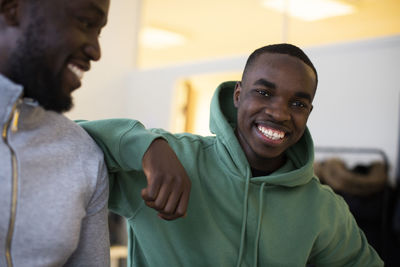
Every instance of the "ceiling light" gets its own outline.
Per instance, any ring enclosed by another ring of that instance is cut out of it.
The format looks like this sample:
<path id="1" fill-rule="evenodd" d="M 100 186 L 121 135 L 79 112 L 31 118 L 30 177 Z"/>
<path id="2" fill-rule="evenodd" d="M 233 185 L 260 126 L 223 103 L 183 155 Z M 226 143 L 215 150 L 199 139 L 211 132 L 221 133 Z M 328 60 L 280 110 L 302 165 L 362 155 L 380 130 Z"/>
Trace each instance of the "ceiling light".
<path id="1" fill-rule="evenodd" d="M 262 3 L 264 7 L 270 8 L 278 11 L 283 13 L 286 12 L 291 16 L 307 21 L 313 21 L 323 19 L 330 17 L 346 15 L 350 14 L 355 12 L 355 8 L 348 4 L 333 0 L 263 0 Z"/>
<path id="2" fill-rule="evenodd" d="M 147 27 L 141 30 L 140 37 L 140 41 L 143 46 L 150 48 L 157 49 L 161 49 L 173 46 L 177 46 L 182 45 L 186 43 L 186 39 L 183 35 L 170 31 L 158 28 L 152 27 Z"/>

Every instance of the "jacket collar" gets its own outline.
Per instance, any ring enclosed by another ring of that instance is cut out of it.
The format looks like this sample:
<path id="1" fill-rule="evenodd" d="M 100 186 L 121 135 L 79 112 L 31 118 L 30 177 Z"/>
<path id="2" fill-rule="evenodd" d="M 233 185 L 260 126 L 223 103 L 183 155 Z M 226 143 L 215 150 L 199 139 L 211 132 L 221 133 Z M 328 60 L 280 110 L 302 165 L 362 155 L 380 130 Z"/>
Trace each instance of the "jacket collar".
<path id="1" fill-rule="evenodd" d="M 1 125 L 5 124 L 8 119 L 11 115 L 13 107 L 17 101 L 22 95 L 23 90 L 22 86 L 16 84 L 11 81 L 4 76 L 0 74 L 0 125 Z"/>

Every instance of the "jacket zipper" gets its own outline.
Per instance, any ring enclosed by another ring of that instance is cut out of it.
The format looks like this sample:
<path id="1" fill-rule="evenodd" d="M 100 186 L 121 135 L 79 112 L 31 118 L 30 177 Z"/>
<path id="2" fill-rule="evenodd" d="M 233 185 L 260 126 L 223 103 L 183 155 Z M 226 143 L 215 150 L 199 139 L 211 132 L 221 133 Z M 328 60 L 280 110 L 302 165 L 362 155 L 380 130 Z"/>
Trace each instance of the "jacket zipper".
<path id="1" fill-rule="evenodd" d="M 11 146 L 8 141 L 8 132 L 11 126 L 11 132 L 15 133 L 18 129 L 18 123 L 20 110 L 16 107 L 20 102 L 19 100 L 14 106 L 11 114 L 9 119 L 3 128 L 2 134 L 2 138 L 9 149 L 10 149 L 12 161 L 12 195 L 11 204 L 9 225 L 7 234 L 6 245 L 6 261 L 8 267 L 13 267 L 13 264 L 11 254 L 11 247 L 16 217 L 17 198 L 18 190 L 18 176 L 17 161 L 16 157 L 15 152 Z"/>

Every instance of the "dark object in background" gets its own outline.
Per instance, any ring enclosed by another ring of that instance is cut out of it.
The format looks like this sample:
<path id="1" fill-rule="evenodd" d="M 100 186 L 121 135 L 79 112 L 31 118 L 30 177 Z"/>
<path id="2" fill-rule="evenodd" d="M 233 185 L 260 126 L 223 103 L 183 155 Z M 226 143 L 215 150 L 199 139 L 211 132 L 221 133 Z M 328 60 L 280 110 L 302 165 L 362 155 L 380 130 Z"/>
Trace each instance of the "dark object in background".
<path id="1" fill-rule="evenodd" d="M 397 237 L 398 242 L 400 243 L 400 188 L 397 188 L 397 192 L 396 194 L 397 198 L 395 200 L 394 206 L 393 223 L 393 227 Z"/>
<path id="2" fill-rule="evenodd" d="M 314 166 L 315 172 L 322 182 L 329 185 L 335 191 L 345 193 L 356 196 L 369 196 L 381 192 L 387 184 L 388 178 L 387 169 L 384 163 L 380 162 L 373 162 L 367 166 L 358 165 L 353 169 L 348 169 L 344 161 L 337 158 L 332 158 L 325 161 L 315 163 Z"/>
<path id="3" fill-rule="evenodd" d="M 108 220 L 109 227 L 110 233 L 110 244 L 111 246 L 116 245 L 127 245 L 127 233 L 125 219 L 122 217 L 114 213 L 110 212 L 109 211 Z"/>
<path id="4" fill-rule="evenodd" d="M 110 236 L 110 245 L 113 246 L 127 246 L 127 228 L 126 223 L 124 218 L 110 211 L 108 215 L 108 220 Z M 125 259 L 119 259 L 118 262 L 118 267 L 127 266 L 127 260 Z"/>

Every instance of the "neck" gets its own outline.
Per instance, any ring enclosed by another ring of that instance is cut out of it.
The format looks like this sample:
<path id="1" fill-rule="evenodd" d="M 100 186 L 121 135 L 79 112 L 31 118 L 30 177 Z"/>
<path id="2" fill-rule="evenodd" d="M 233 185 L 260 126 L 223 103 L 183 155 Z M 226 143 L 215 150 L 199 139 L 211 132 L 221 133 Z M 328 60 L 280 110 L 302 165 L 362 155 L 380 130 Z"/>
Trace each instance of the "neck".
<path id="1" fill-rule="evenodd" d="M 250 159 L 248 158 L 249 163 L 253 173 L 253 176 L 263 176 L 268 175 L 275 171 L 284 165 L 287 159 L 285 154 L 283 154 L 278 157 L 274 158 L 266 159 L 265 158 L 261 159 Z"/>

